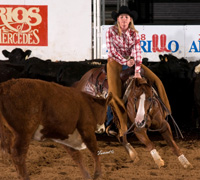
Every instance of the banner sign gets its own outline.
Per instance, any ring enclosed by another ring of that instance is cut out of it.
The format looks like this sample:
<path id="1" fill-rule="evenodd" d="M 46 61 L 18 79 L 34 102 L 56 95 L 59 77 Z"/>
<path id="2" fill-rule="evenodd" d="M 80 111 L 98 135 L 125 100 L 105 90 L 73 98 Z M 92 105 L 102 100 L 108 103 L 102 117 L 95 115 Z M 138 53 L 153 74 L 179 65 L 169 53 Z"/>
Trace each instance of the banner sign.
<path id="1" fill-rule="evenodd" d="M 42 5 L 44 6 L 38 5 L 1 5 L 0 8 L 0 45 L 3 46 L 48 46 L 48 23 L 47 19 L 48 13 L 48 9 L 47 5 Z"/>
<path id="2" fill-rule="evenodd" d="M 147 58 L 151 61 L 159 61 L 159 54 L 171 54 L 179 58 L 183 57 L 190 61 L 200 60 L 200 26 L 150 26 L 146 25 L 148 26 L 135 26 L 138 31 L 139 31 L 141 48 L 142 52 L 142 58 L 146 57 Z M 108 26 L 102 26 L 101 29 L 101 58 L 107 58 L 106 38 L 106 33 L 107 29 L 111 26 L 106 25 Z"/>

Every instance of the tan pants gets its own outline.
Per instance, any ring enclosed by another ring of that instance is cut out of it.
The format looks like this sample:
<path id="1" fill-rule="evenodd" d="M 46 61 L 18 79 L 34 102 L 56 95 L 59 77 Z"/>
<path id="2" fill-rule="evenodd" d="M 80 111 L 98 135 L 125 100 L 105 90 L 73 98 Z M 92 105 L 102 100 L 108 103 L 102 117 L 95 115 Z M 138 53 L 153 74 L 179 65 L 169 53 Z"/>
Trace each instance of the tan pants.
<path id="1" fill-rule="evenodd" d="M 113 60 L 110 58 L 109 57 L 107 64 L 107 72 L 108 88 L 109 86 L 108 90 L 109 94 L 111 91 L 113 97 L 110 102 L 110 105 L 112 109 L 117 116 L 119 120 L 119 124 L 117 123 L 120 127 L 118 127 L 119 131 L 119 135 L 120 137 L 123 136 L 127 129 L 127 114 L 126 109 L 124 103 L 122 99 L 122 83 L 120 77 L 120 73 L 122 70 L 122 65 L 121 65 L 114 60 Z"/>
<path id="2" fill-rule="evenodd" d="M 152 85 L 153 83 L 157 88 L 159 96 L 169 111 L 169 113 L 171 113 L 171 109 L 169 101 L 164 87 L 160 79 L 148 68 L 144 65 L 142 63 L 141 67 L 144 71 L 144 77 L 148 79 Z M 166 112 L 165 111 L 165 116 L 168 115 L 170 115 Z"/>

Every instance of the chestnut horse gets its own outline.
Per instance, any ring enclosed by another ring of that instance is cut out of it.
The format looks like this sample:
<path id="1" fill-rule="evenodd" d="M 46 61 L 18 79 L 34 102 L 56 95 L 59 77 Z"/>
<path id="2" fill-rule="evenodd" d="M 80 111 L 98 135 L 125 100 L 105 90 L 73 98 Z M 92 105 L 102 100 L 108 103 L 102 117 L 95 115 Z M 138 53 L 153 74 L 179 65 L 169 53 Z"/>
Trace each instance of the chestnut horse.
<path id="1" fill-rule="evenodd" d="M 147 134 L 147 129 L 153 129 L 159 131 L 168 144 L 168 145 L 172 147 L 174 153 L 178 158 L 178 159 L 184 168 L 193 167 L 181 151 L 175 142 L 173 138 L 172 132 L 169 123 L 165 119 L 165 115 L 163 107 L 161 101 L 153 88 L 147 81 L 145 78 L 139 79 L 129 78 L 128 86 L 125 92 L 125 96 L 124 96 L 127 101 L 126 105 L 127 111 L 131 126 L 127 132 L 130 131 L 134 132 L 138 139 L 143 143 L 144 143 L 152 156 L 155 162 L 159 168 L 164 166 L 164 162 L 155 148 L 155 146 L 150 140 Z M 100 68 L 95 68 L 87 72 L 81 79 L 73 85 L 80 90 L 95 96 L 101 96 L 106 97 L 107 94 L 106 91 L 108 87 L 106 82 L 104 81 L 103 87 L 101 87 L 101 95 L 96 87 L 97 87 L 97 83 L 95 84 L 91 80 L 92 76 L 97 77 L 93 74 L 100 71 Z M 132 159 L 134 160 L 138 159 L 137 154 L 133 147 L 127 142 L 122 142 L 122 143 Z M 128 90 L 128 94 L 126 93 Z"/>

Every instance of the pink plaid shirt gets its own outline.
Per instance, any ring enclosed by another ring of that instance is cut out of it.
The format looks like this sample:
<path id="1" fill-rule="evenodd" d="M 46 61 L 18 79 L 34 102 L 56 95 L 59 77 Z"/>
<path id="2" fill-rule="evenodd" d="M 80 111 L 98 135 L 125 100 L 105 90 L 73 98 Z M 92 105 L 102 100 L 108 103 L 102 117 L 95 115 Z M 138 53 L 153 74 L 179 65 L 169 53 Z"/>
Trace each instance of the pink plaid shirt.
<path id="1" fill-rule="evenodd" d="M 124 58 L 127 57 L 134 57 L 135 63 L 135 72 L 140 72 L 142 60 L 141 53 L 140 39 L 139 34 L 129 28 L 125 33 L 122 33 L 122 36 L 119 36 L 118 32 L 118 28 L 115 26 L 113 26 L 109 28 L 106 34 L 106 43 L 108 51 L 108 57 L 111 57 L 120 64 L 122 65 L 126 65 L 127 63 L 127 59 Z"/>

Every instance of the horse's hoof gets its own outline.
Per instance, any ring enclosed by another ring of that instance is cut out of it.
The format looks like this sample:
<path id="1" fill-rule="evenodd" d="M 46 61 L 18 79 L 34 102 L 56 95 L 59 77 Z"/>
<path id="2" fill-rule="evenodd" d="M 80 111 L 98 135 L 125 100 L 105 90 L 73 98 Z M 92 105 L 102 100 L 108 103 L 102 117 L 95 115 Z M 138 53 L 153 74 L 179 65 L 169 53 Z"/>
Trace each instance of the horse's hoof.
<path id="1" fill-rule="evenodd" d="M 185 167 L 183 168 L 192 169 L 194 168 L 192 164 L 190 163 Z"/>
<path id="2" fill-rule="evenodd" d="M 131 143 L 127 143 L 125 146 L 126 149 L 132 161 L 134 161 L 134 163 L 138 162 L 139 160 L 139 158 L 136 151 L 135 150 L 130 144 Z"/>
<path id="3" fill-rule="evenodd" d="M 155 160 L 155 162 L 159 169 L 164 166 L 165 162 L 164 164 L 164 160 L 160 159 L 161 160 Z"/>
<path id="4" fill-rule="evenodd" d="M 160 167 L 164 166 L 164 162 L 162 158 L 160 156 L 156 149 L 154 149 L 150 152 L 154 160 L 158 167 L 158 168 L 162 168 Z"/>
<path id="5" fill-rule="evenodd" d="M 131 158 L 132 161 L 133 159 L 133 163 L 136 163 L 140 160 L 138 156 L 137 155 L 133 158 L 135 159 Z"/>
<path id="6" fill-rule="evenodd" d="M 183 154 L 179 156 L 178 159 L 183 166 L 184 168 L 188 168 L 192 169 L 193 167 L 184 155 Z"/>

